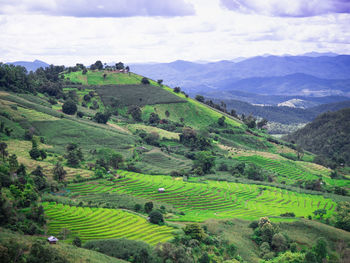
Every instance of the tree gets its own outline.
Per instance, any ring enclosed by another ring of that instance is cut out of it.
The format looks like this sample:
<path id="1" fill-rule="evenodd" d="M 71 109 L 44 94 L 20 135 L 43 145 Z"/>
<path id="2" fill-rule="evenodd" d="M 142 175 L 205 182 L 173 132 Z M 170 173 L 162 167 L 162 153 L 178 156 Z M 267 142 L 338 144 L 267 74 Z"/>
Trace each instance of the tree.
<path id="1" fill-rule="evenodd" d="M 45 150 L 43 149 L 42 149 L 38 152 L 40 152 L 40 156 L 42 160 L 46 159 L 47 158 L 47 154 Z"/>
<path id="2" fill-rule="evenodd" d="M 210 263 L 210 258 L 207 252 L 205 251 L 199 259 L 199 263 Z"/>
<path id="3" fill-rule="evenodd" d="M 263 119 L 257 123 L 257 127 L 258 129 L 262 129 L 263 127 L 267 125 L 268 122 L 265 118 Z"/>
<path id="4" fill-rule="evenodd" d="M 80 161 L 82 161 L 84 160 L 82 150 L 78 146 L 76 143 L 69 143 L 66 147 L 67 155 L 66 153 L 65 157 L 67 160 L 67 164 L 70 166 L 75 167 L 79 165 Z"/>
<path id="5" fill-rule="evenodd" d="M 215 166 L 215 156 L 214 156 L 208 151 L 201 151 L 196 153 L 194 163 L 195 168 L 198 167 L 200 167 L 203 171 L 204 173 L 208 173 L 211 169 L 211 168 Z"/>
<path id="6" fill-rule="evenodd" d="M 34 146 L 29 152 L 30 155 L 32 159 L 37 160 L 40 156 L 40 150 L 36 147 Z"/>
<path id="7" fill-rule="evenodd" d="M 147 214 L 148 214 L 152 211 L 153 207 L 153 202 L 146 202 L 144 206 L 144 209 Z"/>
<path id="8" fill-rule="evenodd" d="M 187 224 L 183 230 L 184 230 L 185 234 L 191 236 L 192 239 L 202 240 L 205 236 L 205 234 L 203 228 L 197 223 L 190 223 L 192 224 Z"/>
<path id="9" fill-rule="evenodd" d="M 328 256 L 327 244 L 326 240 L 323 238 L 319 238 L 316 243 L 317 244 L 313 247 L 313 251 L 315 254 L 317 261 L 318 262 L 322 263 L 325 258 L 326 260 L 327 254 Z"/>
<path id="10" fill-rule="evenodd" d="M 130 67 L 128 66 L 126 66 L 125 69 L 129 74 L 130 71 Z"/>
<path id="11" fill-rule="evenodd" d="M 110 165 L 115 169 L 117 169 L 123 164 L 124 160 L 123 156 L 119 153 L 113 153 L 109 160 Z"/>
<path id="12" fill-rule="evenodd" d="M 17 170 L 19 165 L 18 163 L 17 156 L 14 154 L 12 154 L 9 158 L 9 166 L 10 174 L 12 174 Z"/>
<path id="13" fill-rule="evenodd" d="M 119 70 L 124 69 L 124 64 L 121 62 L 119 62 L 115 64 L 116 69 Z"/>
<path id="14" fill-rule="evenodd" d="M 297 153 L 297 157 L 299 161 L 300 160 L 302 159 L 304 155 L 304 151 L 302 147 L 298 145 L 296 149 Z"/>
<path id="15" fill-rule="evenodd" d="M 163 80 L 162 79 L 158 79 L 157 82 L 160 86 L 162 86 Z"/>
<path id="16" fill-rule="evenodd" d="M 73 241 L 72 242 L 73 245 L 77 247 L 81 247 L 81 245 L 82 243 L 80 238 L 79 237 L 75 237 Z"/>
<path id="17" fill-rule="evenodd" d="M 196 95 L 195 99 L 198 101 L 203 103 L 204 101 L 204 97 L 201 95 Z"/>
<path id="18" fill-rule="evenodd" d="M 152 124 L 159 124 L 160 120 L 159 115 L 153 112 L 152 112 L 149 117 L 149 123 Z"/>
<path id="19" fill-rule="evenodd" d="M 111 116 L 111 113 L 107 112 L 103 113 L 99 112 L 97 112 L 94 117 L 94 120 L 98 123 L 106 124 Z"/>
<path id="20" fill-rule="evenodd" d="M 131 114 L 132 118 L 136 121 L 142 121 L 141 114 L 142 116 L 142 113 L 140 107 L 135 105 L 130 105 L 132 106 L 129 106 L 128 110 L 128 114 Z"/>
<path id="21" fill-rule="evenodd" d="M 350 202 L 339 202 L 339 203 L 336 209 L 337 212 L 335 216 L 336 221 L 335 224 L 336 227 L 343 229 L 347 231 L 350 231 Z"/>
<path id="22" fill-rule="evenodd" d="M 272 240 L 271 244 L 273 249 L 277 252 L 281 252 L 285 251 L 288 247 L 288 243 L 286 239 L 282 234 L 278 233 L 276 234 L 274 234 L 273 238 L 272 236 Z"/>
<path id="23" fill-rule="evenodd" d="M 141 83 L 145 85 L 149 85 L 150 83 L 150 81 L 145 77 L 143 77 L 141 81 Z"/>
<path id="24" fill-rule="evenodd" d="M 9 146 L 4 142 L 1 142 L 0 145 L 0 150 L 3 160 L 4 161 L 5 161 L 5 157 L 9 156 L 8 155 L 8 151 L 5 149 Z"/>
<path id="25" fill-rule="evenodd" d="M 149 221 L 154 224 L 160 224 L 164 223 L 164 221 L 162 213 L 157 210 L 154 210 L 150 212 L 149 217 Z"/>
<path id="26" fill-rule="evenodd" d="M 101 61 L 99 60 L 97 61 L 96 61 L 94 65 L 95 65 L 96 69 L 101 70 L 103 69 L 103 65 Z"/>
<path id="27" fill-rule="evenodd" d="M 225 116 L 223 116 L 219 118 L 218 121 L 218 125 L 221 126 L 225 126 Z"/>
<path id="28" fill-rule="evenodd" d="M 174 90 L 175 93 L 177 93 L 181 92 L 181 88 L 179 87 L 175 87 Z"/>
<path id="29" fill-rule="evenodd" d="M 85 67 L 82 72 L 83 75 L 86 75 L 87 73 L 87 69 Z"/>
<path id="30" fill-rule="evenodd" d="M 63 181 L 64 181 L 66 174 L 67 173 L 64 169 L 60 162 L 57 162 L 55 166 L 52 171 L 54 176 L 54 179 L 60 182 Z"/>
<path id="31" fill-rule="evenodd" d="M 314 211 L 313 210 L 313 214 L 316 216 L 319 216 L 321 220 L 323 217 L 327 212 L 327 210 L 323 209 L 318 209 Z"/>
<path id="32" fill-rule="evenodd" d="M 70 115 L 74 115 L 76 113 L 77 109 L 77 107 L 75 103 L 71 100 L 67 100 L 62 106 L 62 112 L 64 112 L 66 114 Z"/>

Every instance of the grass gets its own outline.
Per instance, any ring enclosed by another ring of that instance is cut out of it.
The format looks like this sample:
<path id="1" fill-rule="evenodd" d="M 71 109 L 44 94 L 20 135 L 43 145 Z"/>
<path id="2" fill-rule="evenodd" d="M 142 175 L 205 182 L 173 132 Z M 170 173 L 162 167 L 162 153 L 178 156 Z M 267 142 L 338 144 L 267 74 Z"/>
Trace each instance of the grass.
<path id="1" fill-rule="evenodd" d="M 186 102 L 185 100 L 169 92 L 158 86 L 138 84 L 134 84 L 132 85 L 113 85 L 96 86 L 94 87 L 97 92 L 106 106 L 112 104 L 113 99 L 118 101 L 121 106 L 137 105 L 139 106 L 159 104 L 177 103 Z"/>
<path id="2" fill-rule="evenodd" d="M 143 154 L 142 154 L 140 163 L 135 166 L 139 167 L 144 173 L 155 174 L 169 174 L 173 171 L 178 171 L 182 169 L 186 170 L 190 170 L 192 166 L 192 161 L 180 155 L 172 154 L 168 154 L 156 148 L 152 150 Z"/>
<path id="3" fill-rule="evenodd" d="M 138 130 L 142 130 L 148 133 L 153 132 L 159 133 L 160 139 L 166 138 L 167 139 L 174 139 L 179 140 L 179 133 L 172 132 L 161 129 L 156 127 L 144 125 L 142 124 L 130 124 L 126 126 L 128 130 L 129 130 L 134 133 Z"/>
<path id="4" fill-rule="evenodd" d="M 100 253 L 96 251 L 80 248 L 60 241 L 56 244 L 51 246 L 51 248 L 55 249 L 60 255 L 65 257 L 69 262 L 90 263 L 126 263 L 126 261 L 108 256 L 104 254 Z M 0 228 L 0 243 L 6 243 L 11 240 L 17 243 L 22 244 L 28 249 L 24 251 L 26 255 L 30 248 L 35 241 L 36 240 L 46 240 L 47 237 L 37 236 L 21 235 L 15 232 L 13 232 L 7 229 Z"/>
<path id="5" fill-rule="evenodd" d="M 102 70 L 101 71 L 95 70 L 88 70 L 86 75 L 82 75 L 82 71 L 72 72 L 64 74 L 65 78 L 70 80 L 70 81 L 75 83 L 79 83 L 83 85 L 127 85 L 140 84 L 143 77 L 139 75 L 130 72 L 130 74 L 126 74 L 114 71 L 110 71 Z M 106 74 L 105 79 L 102 75 Z"/>
<path id="6" fill-rule="evenodd" d="M 187 103 L 165 104 L 150 105 L 146 105 L 143 109 L 143 114 L 142 112 L 143 119 L 148 119 L 151 113 L 154 112 L 158 114 L 161 119 L 168 119 L 174 122 L 182 123 L 180 122 L 183 117 L 183 123 L 188 126 L 198 129 L 204 128 L 213 123 L 216 123 L 218 119 L 223 115 L 206 107 L 198 103 L 191 99 L 187 99 Z M 226 118 L 226 122 L 230 125 L 235 126 L 239 126 L 239 123 L 231 119 Z M 169 117 L 166 117 L 165 113 L 167 110 L 170 114 Z"/>
<path id="7" fill-rule="evenodd" d="M 15 153 L 17 157 L 18 161 L 26 166 L 29 173 L 36 169 L 37 166 L 41 166 L 45 175 L 50 178 L 54 177 L 52 171 L 58 159 L 50 154 L 44 161 L 31 159 L 29 155 L 29 151 L 32 145 L 30 141 L 16 140 L 8 140 L 6 142 L 8 146 L 8 150 L 10 154 Z M 75 177 L 79 175 L 82 177 L 91 177 L 93 174 L 93 172 L 85 169 L 66 167 L 64 167 L 65 171 L 67 172 L 66 177 L 67 180 L 71 180 L 75 178 Z M 49 145 L 39 144 L 39 149 L 45 149 L 49 151 L 53 148 Z"/>
<path id="8" fill-rule="evenodd" d="M 43 206 L 45 210 L 45 214 L 49 217 L 48 230 L 48 234 L 56 235 L 64 228 L 69 229 L 73 236 L 78 236 L 84 241 L 96 239 L 106 239 L 125 238 L 135 240 L 143 241 L 152 245 L 172 239 L 174 228 L 166 226 L 160 226 L 149 223 L 145 218 L 136 215 L 119 209 L 94 208 L 84 207 L 79 207 L 57 204 L 53 202 L 49 203 L 45 202 Z"/>
<path id="9" fill-rule="evenodd" d="M 185 216 L 175 216 L 169 220 L 178 221 L 202 221 L 211 218 L 220 219 L 231 218 L 255 219 L 265 216 L 278 216 L 283 213 L 288 212 L 294 212 L 298 217 L 311 215 L 314 210 L 323 208 L 328 211 L 327 217 L 331 215 L 335 209 L 336 203 L 330 199 L 325 198 L 321 196 L 302 194 L 273 187 L 224 182 L 208 181 L 201 183 L 182 182 L 182 178 L 173 178 L 169 176 L 152 176 L 122 171 L 118 171 L 119 174 L 126 177 L 114 180 L 114 182 L 94 181 L 78 184 L 69 184 L 68 189 L 74 193 L 82 195 L 89 195 L 90 193 L 111 192 L 115 192 L 127 194 L 168 204 L 181 211 L 185 212 Z M 166 189 L 166 193 L 158 193 L 157 190 L 160 186 Z"/>

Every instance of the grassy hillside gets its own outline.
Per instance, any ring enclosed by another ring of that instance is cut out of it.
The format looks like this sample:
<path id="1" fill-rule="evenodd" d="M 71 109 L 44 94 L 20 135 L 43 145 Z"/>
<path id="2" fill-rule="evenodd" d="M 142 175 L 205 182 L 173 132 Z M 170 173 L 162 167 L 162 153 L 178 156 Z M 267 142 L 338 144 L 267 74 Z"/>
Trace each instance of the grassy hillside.
<path id="1" fill-rule="evenodd" d="M 345 109 L 334 112 L 325 113 L 319 116 L 312 122 L 305 126 L 305 127 L 286 137 L 287 140 L 295 142 L 299 145 L 308 150 L 334 160 L 339 164 L 341 163 L 350 165 L 350 125 L 349 127 L 350 119 L 350 107 Z"/>
<path id="2" fill-rule="evenodd" d="M 169 258 L 187 256 L 198 262 L 207 256 L 214 262 L 229 260 L 256 262 L 263 257 L 260 241 L 251 237 L 263 234 L 247 227 L 251 223 L 243 220 L 258 220 L 263 217 L 270 217 L 275 232 L 282 230 L 298 242 L 298 250 L 311 248 L 314 240 L 331 229 L 316 221 L 347 228 L 338 218 L 338 201 L 347 201 L 349 187 L 348 168 L 343 168 L 341 176 L 334 177 L 334 170 L 314 163 L 315 155 L 307 151 L 300 157 L 296 145 L 271 138 L 263 129 L 251 128 L 237 119 L 190 98 L 185 94 L 150 80 L 150 85 L 141 84 L 142 76 L 109 71 L 88 71 L 85 75 L 80 71 L 62 74 L 66 77 L 37 89 L 37 93 L 22 94 L 8 91 L 0 91 L 1 150 L 0 163 L 0 224 L 27 233 L 63 236 L 63 232 L 69 232 L 66 240 L 59 243 L 69 243 L 78 236 L 85 244 L 90 240 L 108 240 L 100 243 L 107 244 L 104 251 L 112 251 L 108 239 L 123 238 L 143 241 L 151 245 L 150 249 L 165 261 Z M 77 106 L 77 112 L 70 115 L 62 112 L 71 101 Z M 75 261 L 71 246 L 60 244 L 62 251 Z M 301 237 L 296 237 L 293 232 L 288 232 L 287 222 Z M 279 255 L 272 244 L 272 235 L 270 245 L 273 256 Z M 348 240 L 348 234 L 337 232 L 342 240 Z M 129 105 L 139 105 L 131 109 L 136 112 L 130 112 Z M 313 231 L 309 236 L 306 232 L 312 226 Z M 100 114 L 109 117 L 101 121 Z M 39 151 L 40 157 L 34 156 L 35 150 Z M 174 262 L 188 262 L 178 258 Z M 191 222 L 201 223 L 186 227 Z M 127 259 L 132 261 L 131 255 L 125 255 Z M 159 192 L 159 188 L 165 188 L 165 192 Z M 153 246 L 160 242 L 166 245 Z M 115 241 L 123 246 L 123 241 Z M 160 221 L 154 222 L 154 216 Z"/>
<path id="3" fill-rule="evenodd" d="M 95 263 L 126 263 L 127 261 L 107 256 L 103 254 L 96 251 L 80 248 L 63 242 L 59 242 L 55 245 L 51 245 L 50 248 L 57 252 L 61 256 L 68 262 Z M 35 241 L 39 240 L 45 243 L 47 242 L 45 237 L 34 236 L 24 235 L 19 234 L 6 229 L 0 228 L 0 246 L 5 245 L 9 242 L 13 242 L 17 244 L 21 247 L 24 247 L 23 251 L 19 249 L 15 251 L 17 257 L 22 253 L 21 252 L 27 255 Z"/>

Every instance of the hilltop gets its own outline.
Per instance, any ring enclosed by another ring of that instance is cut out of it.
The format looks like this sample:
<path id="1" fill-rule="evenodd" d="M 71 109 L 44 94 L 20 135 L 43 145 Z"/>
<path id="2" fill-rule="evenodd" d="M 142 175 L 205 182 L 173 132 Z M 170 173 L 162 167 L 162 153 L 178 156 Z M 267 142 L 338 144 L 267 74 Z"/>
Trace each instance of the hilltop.
<path id="1" fill-rule="evenodd" d="M 26 75 L 23 68 L 0 64 L 0 74 L 8 76 L 8 82 L 3 82 L 0 90 L 1 153 L 0 172 L 1 194 L 0 225 L 15 231 L 36 236 L 45 234 L 58 236 L 61 244 L 72 243 L 135 263 L 141 258 L 147 258 L 147 263 L 167 260 L 189 262 L 201 260 L 252 262 L 280 257 L 287 253 L 304 258 L 307 253 L 313 253 L 318 237 L 329 237 L 328 249 L 341 258 L 345 253 L 336 250 L 337 242 L 329 233 L 337 231 L 337 238 L 346 243 L 349 239 L 349 227 L 346 217 L 349 198 L 348 193 L 350 185 L 347 169 L 336 164 L 332 169 L 314 162 L 318 157 L 295 144 L 276 139 L 267 134 L 264 124 L 249 117 L 242 120 L 215 103 L 207 104 L 200 99 L 194 100 L 178 87 L 172 88 L 163 84 L 161 80 L 154 80 L 134 73 L 119 63 L 112 67 L 97 62 L 88 68 L 80 64 L 69 68 L 53 66 L 39 70 L 32 75 Z M 60 255 L 69 257 L 72 247 L 60 248 Z M 9 247 L 9 243 L 1 242 L 2 247 Z M 332 177 L 337 172 L 342 176 Z M 106 258 L 100 262 L 108 262 Z"/>

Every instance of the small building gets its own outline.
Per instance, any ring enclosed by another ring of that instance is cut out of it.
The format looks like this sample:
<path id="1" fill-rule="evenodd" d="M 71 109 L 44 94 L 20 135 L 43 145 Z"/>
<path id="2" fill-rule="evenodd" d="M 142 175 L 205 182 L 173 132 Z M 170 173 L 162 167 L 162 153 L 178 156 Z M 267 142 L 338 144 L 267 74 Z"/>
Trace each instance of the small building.
<path id="1" fill-rule="evenodd" d="M 58 240 L 56 237 L 52 236 L 51 236 L 47 239 L 49 243 L 50 244 L 56 244 Z"/>
<path id="2" fill-rule="evenodd" d="M 165 188 L 158 188 L 158 192 L 161 193 L 165 192 Z"/>

